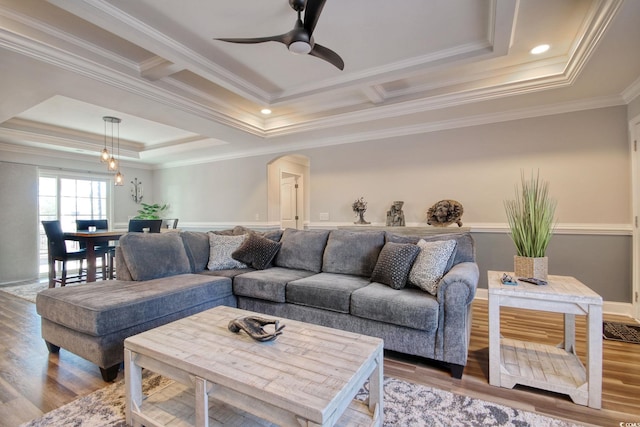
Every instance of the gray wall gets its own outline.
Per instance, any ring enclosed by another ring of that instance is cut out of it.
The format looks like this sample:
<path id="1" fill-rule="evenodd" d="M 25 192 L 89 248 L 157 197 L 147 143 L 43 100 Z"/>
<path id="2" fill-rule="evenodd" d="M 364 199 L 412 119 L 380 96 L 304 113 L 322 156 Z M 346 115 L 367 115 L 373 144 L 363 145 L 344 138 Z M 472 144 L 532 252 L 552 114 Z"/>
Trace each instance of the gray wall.
<path id="1" fill-rule="evenodd" d="M 35 279 L 38 275 L 38 250 L 37 179 L 38 175 L 36 166 L 15 164 L 0 162 L 0 204 L 3 212 L 0 224 L 0 283 L 7 283 Z"/>
<path id="2" fill-rule="evenodd" d="M 632 291 L 632 262 L 631 258 L 632 240 L 630 236 L 584 235 L 575 235 L 557 234 L 552 237 L 547 253 L 550 274 L 573 276 L 602 296 L 604 300 L 630 303 Z M 487 270 L 493 270 L 507 272 L 513 271 L 514 246 L 508 234 L 504 233 L 472 233 L 476 244 L 476 252 L 480 275 L 479 287 L 487 289 Z"/>

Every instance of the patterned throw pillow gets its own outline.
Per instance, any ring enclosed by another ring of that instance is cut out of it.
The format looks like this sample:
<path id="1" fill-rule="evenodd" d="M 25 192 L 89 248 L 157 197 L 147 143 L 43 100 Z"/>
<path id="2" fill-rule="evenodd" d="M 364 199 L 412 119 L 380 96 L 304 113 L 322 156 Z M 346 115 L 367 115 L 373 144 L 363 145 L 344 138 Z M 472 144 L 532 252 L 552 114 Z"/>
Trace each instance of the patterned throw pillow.
<path id="1" fill-rule="evenodd" d="M 262 270 L 268 267 L 280 248 L 281 244 L 270 239 L 259 235 L 255 233 L 250 233 L 242 245 L 230 255 L 234 258 L 234 259 L 240 261 L 257 269 Z"/>
<path id="2" fill-rule="evenodd" d="M 434 241 L 427 242 L 421 239 L 417 244 L 421 251 L 417 257 L 409 274 L 408 282 L 433 295 L 437 294 L 439 282 L 442 277 L 447 271 L 447 266 L 456 246 L 456 240 Z"/>
<path id="3" fill-rule="evenodd" d="M 413 244 L 407 243 L 399 243 L 387 242 L 382 249 L 380 253 L 370 281 L 378 282 L 389 286 L 394 289 L 402 289 L 405 285 L 413 263 L 420 251 L 419 247 Z"/>
<path id="4" fill-rule="evenodd" d="M 221 270 L 241 268 L 247 268 L 247 265 L 232 258 L 231 254 L 241 246 L 247 235 L 220 235 L 210 232 L 209 231 L 210 253 L 209 260 L 207 266 L 208 270 Z"/>

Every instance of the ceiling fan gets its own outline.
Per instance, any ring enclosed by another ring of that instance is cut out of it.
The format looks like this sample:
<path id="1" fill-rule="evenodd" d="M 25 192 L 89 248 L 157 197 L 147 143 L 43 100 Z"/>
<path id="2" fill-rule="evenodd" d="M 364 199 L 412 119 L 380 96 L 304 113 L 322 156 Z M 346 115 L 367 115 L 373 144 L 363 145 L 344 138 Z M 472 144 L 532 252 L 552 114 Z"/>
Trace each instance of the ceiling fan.
<path id="1" fill-rule="evenodd" d="M 324 60 L 330 63 L 341 70 L 344 70 L 344 63 L 341 57 L 337 53 L 330 49 L 315 43 L 314 39 L 312 35 L 326 0 L 289 0 L 290 7 L 297 12 L 298 17 L 294 27 L 291 31 L 280 35 L 254 38 L 216 38 L 216 40 L 234 43 L 251 44 L 273 41 L 285 44 L 291 52 L 298 54 L 308 54 Z M 301 20 L 301 11 L 305 11 L 304 22 Z"/>

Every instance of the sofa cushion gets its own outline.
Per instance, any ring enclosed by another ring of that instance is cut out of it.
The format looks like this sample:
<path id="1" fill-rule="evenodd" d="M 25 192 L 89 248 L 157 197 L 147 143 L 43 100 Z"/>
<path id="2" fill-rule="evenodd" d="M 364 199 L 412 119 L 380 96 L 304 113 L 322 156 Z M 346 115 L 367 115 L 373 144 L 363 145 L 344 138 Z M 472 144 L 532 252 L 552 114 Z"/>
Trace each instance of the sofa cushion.
<path id="1" fill-rule="evenodd" d="M 240 247 L 231 254 L 232 258 L 256 269 L 261 270 L 267 268 L 271 263 L 274 258 L 281 247 L 281 243 L 259 235 L 255 233 L 249 233 L 247 237 Z"/>
<path id="2" fill-rule="evenodd" d="M 192 268 L 191 273 L 198 273 L 203 271 L 207 268 L 210 252 L 209 235 L 205 232 L 180 231 L 180 235 L 183 241 L 187 255 L 189 259 Z"/>
<path id="3" fill-rule="evenodd" d="M 350 275 L 327 273 L 324 272 L 301 279 L 289 282 L 286 287 L 286 302 L 295 304 L 308 306 L 345 313 L 349 313 L 351 294 L 353 291 L 369 284 L 368 278 Z"/>
<path id="4" fill-rule="evenodd" d="M 350 274 L 360 276 L 370 277 L 375 266 L 380 252 L 385 242 L 384 235 L 384 231 L 362 232 L 355 232 L 344 230 L 332 230 L 329 235 L 323 257 L 322 271 L 327 273 Z"/>
<path id="5" fill-rule="evenodd" d="M 358 317 L 374 320 L 420 330 L 428 331 L 435 330 L 438 324 L 439 305 L 435 297 L 419 289 L 407 288 L 400 290 L 395 290 L 383 284 L 374 282 L 363 288 L 355 290 L 351 296 L 351 314 Z"/>
<path id="6" fill-rule="evenodd" d="M 134 281 L 142 281 L 191 272 L 191 266 L 182 240 L 179 233 L 127 233 L 120 238 L 120 246 L 123 257 L 131 276 Z"/>
<path id="7" fill-rule="evenodd" d="M 384 245 L 381 251 L 371 277 L 371 281 L 382 283 L 389 286 L 394 289 L 402 289 L 405 285 L 414 261 L 420 252 L 420 248 L 414 244 L 406 243 L 397 243 L 389 242 Z"/>
<path id="8" fill-rule="evenodd" d="M 232 279 L 236 276 L 242 274 L 254 271 L 256 270 L 252 268 L 243 268 L 241 269 L 235 269 L 213 270 L 205 270 L 197 274 L 212 276 L 227 277 Z"/>
<path id="9" fill-rule="evenodd" d="M 430 293 L 436 295 L 439 282 L 442 277 L 446 272 L 456 246 L 456 240 L 433 241 L 427 242 L 422 239 L 416 244 L 420 249 L 417 257 L 409 274 L 408 280 L 410 284 Z"/>
<path id="10" fill-rule="evenodd" d="M 242 245 L 247 235 L 222 235 L 208 232 L 210 248 L 209 260 L 207 266 L 208 270 L 221 270 L 239 268 L 247 268 L 247 265 L 232 258 L 231 254 Z"/>
<path id="11" fill-rule="evenodd" d="M 475 249 L 475 244 L 473 238 L 469 232 L 436 234 L 421 236 L 400 236 L 386 231 L 386 242 L 390 241 L 400 243 L 412 243 L 416 244 L 421 239 L 428 241 L 456 240 L 456 247 L 449 264 L 447 267 L 447 272 L 451 267 L 452 265 L 464 262 L 476 262 Z"/>
<path id="12" fill-rule="evenodd" d="M 323 255 L 329 233 L 329 230 L 307 230 L 285 229 L 280 241 L 282 245 L 275 259 L 275 266 L 293 269 L 305 270 L 317 273 L 321 272 Z"/>
<path id="13" fill-rule="evenodd" d="M 46 289 L 37 295 L 36 307 L 39 314 L 44 318 L 73 330 L 95 336 L 102 336 L 167 316 L 172 313 L 198 306 L 208 301 L 213 301 L 232 295 L 232 286 L 229 278 L 189 274 L 184 274 L 141 282 L 113 280 L 68 287 Z"/>
<path id="14" fill-rule="evenodd" d="M 314 273 L 306 270 L 300 270 L 278 267 L 274 267 L 264 270 L 259 270 L 235 276 L 233 280 L 233 291 L 236 296 L 242 296 L 282 303 L 286 301 L 286 286 L 289 282 L 309 276 Z"/>

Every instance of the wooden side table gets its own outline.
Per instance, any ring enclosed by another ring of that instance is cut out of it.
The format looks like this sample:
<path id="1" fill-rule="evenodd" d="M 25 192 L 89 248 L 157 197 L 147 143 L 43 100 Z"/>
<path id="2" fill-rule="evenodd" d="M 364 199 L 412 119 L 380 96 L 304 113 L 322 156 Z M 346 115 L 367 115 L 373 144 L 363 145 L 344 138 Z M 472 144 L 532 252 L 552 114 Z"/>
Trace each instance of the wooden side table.
<path id="1" fill-rule="evenodd" d="M 539 286 L 519 281 L 517 286 L 501 284 L 502 272 L 488 271 L 489 342 L 489 384 L 512 389 L 517 384 L 529 386 L 569 395 L 575 403 L 601 409 L 602 369 L 602 297 L 573 277 L 563 276 L 549 276 L 547 286 Z M 564 342 L 555 347 L 538 343 L 527 342 L 501 337 L 500 330 L 500 310 L 501 306 L 564 313 Z M 583 366 L 575 351 L 575 314 L 586 316 L 587 367 Z"/>

